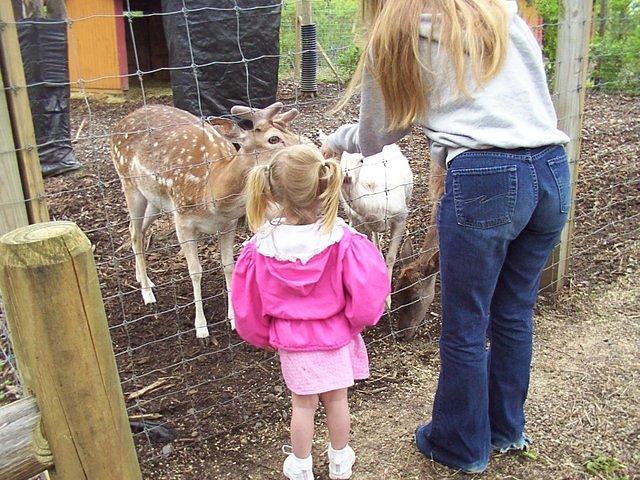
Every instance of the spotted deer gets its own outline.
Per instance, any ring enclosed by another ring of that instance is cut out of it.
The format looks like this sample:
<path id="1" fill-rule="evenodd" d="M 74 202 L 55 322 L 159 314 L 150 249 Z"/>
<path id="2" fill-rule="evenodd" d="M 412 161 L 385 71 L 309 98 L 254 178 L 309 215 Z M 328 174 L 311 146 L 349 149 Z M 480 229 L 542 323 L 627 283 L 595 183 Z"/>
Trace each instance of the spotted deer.
<path id="1" fill-rule="evenodd" d="M 244 182 L 250 170 L 256 165 L 268 162 L 276 150 L 300 143 L 301 138 L 288 128 L 299 112 L 295 109 L 284 111 L 282 103 L 276 103 L 264 109 L 256 110 L 241 106 L 232 107 L 231 113 L 239 118 L 251 120 L 253 124 L 252 130 L 242 130 L 233 120 L 215 117 L 204 121 L 187 112 L 173 107 L 158 105 L 145 106 L 124 117 L 116 126 L 111 139 L 111 155 L 122 185 L 130 217 L 130 232 L 135 260 L 136 275 L 145 304 L 155 303 L 154 283 L 148 278 L 145 257 L 145 236 L 152 223 L 163 213 L 170 213 L 173 217 L 176 234 L 186 260 L 193 287 L 196 337 L 208 343 L 209 332 L 203 308 L 201 289 L 202 270 L 197 251 L 197 239 L 200 234 L 219 234 L 220 252 L 228 294 L 234 265 L 233 246 L 238 219 L 245 214 Z M 233 308 L 228 295 L 228 317 L 233 328 Z"/>
<path id="2" fill-rule="evenodd" d="M 418 326 L 423 320 L 434 298 L 436 278 L 439 270 L 439 240 L 437 228 L 437 206 L 444 192 L 445 170 L 435 162 L 431 161 L 430 165 L 429 182 L 429 195 L 432 205 L 431 218 L 418 255 L 414 254 L 413 247 L 410 239 L 406 240 L 401 250 L 400 261 L 402 267 L 395 284 L 394 305 L 398 312 L 398 326 L 402 336 L 409 341 L 415 334 Z"/>

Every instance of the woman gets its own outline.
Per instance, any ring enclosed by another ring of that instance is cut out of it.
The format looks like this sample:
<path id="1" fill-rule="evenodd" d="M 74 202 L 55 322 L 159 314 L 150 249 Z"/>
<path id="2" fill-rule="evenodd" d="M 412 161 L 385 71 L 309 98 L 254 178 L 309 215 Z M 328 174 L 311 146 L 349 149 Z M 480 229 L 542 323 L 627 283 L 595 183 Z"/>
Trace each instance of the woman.
<path id="1" fill-rule="evenodd" d="M 564 146 L 570 139 L 557 128 L 557 120 L 548 90 L 540 48 L 525 22 L 517 14 L 517 2 L 508 0 L 393 0 L 373 7 L 379 12 L 349 94 L 361 85 L 360 124 L 344 125 L 329 137 L 322 149 L 327 157 L 346 151 L 371 155 L 406 135 L 414 124 L 421 127 L 429 139 L 431 159 L 447 167 L 445 190 L 438 209 L 443 316 L 440 343 L 441 368 L 431 421 L 416 430 L 416 442 L 421 453 L 437 462 L 472 473 L 485 471 L 491 450 L 523 450 L 529 442 L 524 433 L 524 405 L 528 390 L 532 348 L 532 313 L 543 268 L 565 223 L 571 196 L 570 174 Z M 491 348 L 484 348 L 487 334 Z"/>

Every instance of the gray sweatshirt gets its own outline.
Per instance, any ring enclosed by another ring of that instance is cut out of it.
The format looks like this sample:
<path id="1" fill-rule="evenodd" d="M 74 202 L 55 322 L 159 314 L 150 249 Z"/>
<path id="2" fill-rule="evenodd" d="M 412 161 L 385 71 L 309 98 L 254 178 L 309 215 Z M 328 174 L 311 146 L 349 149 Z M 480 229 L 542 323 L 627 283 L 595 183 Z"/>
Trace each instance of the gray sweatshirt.
<path id="1" fill-rule="evenodd" d="M 481 89 L 476 89 L 472 74 L 466 75 L 471 97 L 457 93 L 453 62 L 449 55 L 439 47 L 437 29 L 432 30 L 432 14 L 423 14 L 420 27 L 421 51 L 427 52 L 430 47 L 434 86 L 430 99 L 430 108 L 416 123 L 422 127 L 429 140 L 432 159 L 443 165 L 447 164 L 456 156 L 469 149 L 501 148 L 505 149 L 528 148 L 567 143 L 570 138 L 557 128 L 557 118 L 547 84 L 541 49 L 527 24 L 517 13 L 518 8 L 515 0 L 506 0 L 510 12 L 509 39 L 508 51 L 503 69 L 493 80 Z M 410 129 L 392 131 L 387 128 L 384 101 L 379 85 L 369 72 L 365 70 L 363 77 L 359 123 L 344 125 L 328 137 L 327 146 L 335 151 L 359 152 L 366 156 L 379 153 L 385 145 L 392 144 L 408 134 Z M 432 43 L 427 40 L 432 32 Z"/>

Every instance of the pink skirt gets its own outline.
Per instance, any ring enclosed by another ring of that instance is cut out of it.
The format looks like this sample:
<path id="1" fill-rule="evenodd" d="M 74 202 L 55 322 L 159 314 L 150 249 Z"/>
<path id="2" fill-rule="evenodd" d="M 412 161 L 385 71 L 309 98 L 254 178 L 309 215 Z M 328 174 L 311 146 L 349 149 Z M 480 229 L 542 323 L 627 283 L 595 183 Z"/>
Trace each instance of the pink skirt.
<path id="1" fill-rule="evenodd" d="M 355 381 L 369 378 L 369 362 L 366 347 L 361 335 L 357 335 L 350 343 L 343 347 L 334 350 L 306 352 L 295 352 L 279 350 L 281 369 L 287 387 L 293 392 L 299 395 L 306 395 L 317 394 L 350 387 L 354 385 Z"/>

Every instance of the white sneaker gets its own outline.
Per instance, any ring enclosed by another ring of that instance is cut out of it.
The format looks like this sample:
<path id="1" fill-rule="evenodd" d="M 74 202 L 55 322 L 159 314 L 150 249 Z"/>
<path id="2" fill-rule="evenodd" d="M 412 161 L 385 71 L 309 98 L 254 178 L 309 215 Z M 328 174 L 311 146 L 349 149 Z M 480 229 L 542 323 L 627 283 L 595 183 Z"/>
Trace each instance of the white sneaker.
<path id="1" fill-rule="evenodd" d="M 328 449 L 329 465 L 329 476 L 331 480 L 341 480 L 350 479 L 352 475 L 352 468 L 356 460 L 356 456 L 354 450 L 348 445 L 341 450 L 334 450 L 330 444 Z"/>
<path id="2" fill-rule="evenodd" d="M 292 450 L 292 447 L 285 445 L 282 450 L 287 456 L 283 464 L 283 473 L 286 478 L 290 480 L 314 480 L 312 456 L 311 454 L 305 459 L 301 459 L 295 456 Z"/>

